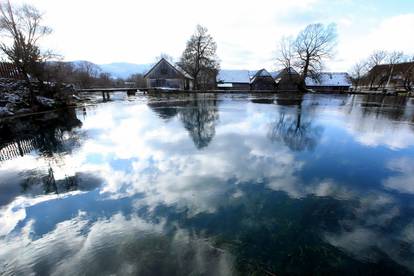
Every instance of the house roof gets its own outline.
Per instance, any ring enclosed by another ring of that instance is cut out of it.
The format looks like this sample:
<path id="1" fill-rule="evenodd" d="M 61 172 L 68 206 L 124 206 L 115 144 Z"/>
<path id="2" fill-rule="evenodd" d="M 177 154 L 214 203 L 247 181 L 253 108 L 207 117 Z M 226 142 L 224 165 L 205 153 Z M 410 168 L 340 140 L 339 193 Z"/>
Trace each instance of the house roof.
<path id="1" fill-rule="evenodd" d="M 270 73 L 265 69 L 261 69 L 257 71 L 256 74 L 254 74 L 253 78 L 260 77 L 272 77 Z"/>
<path id="2" fill-rule="evenodd" d="M 259 76 L 262 77 L 271 77 L 275 79 L 282 73 L 288 69 L 283 69 L 278 71 L 274 71 L 270 72 L 265 69 L 259 70 L 220 70 L 217 76 L 217 82 L 226 83 L 249 83 L 253 82 L 255 78 Z M 293 74 L 298 74 L 292 67 L 288 71 Z"/>
<path id="3" fill-rule="evenodd" d="M 370 71 L 370 73 L 374 73 L 388 72 L 392 66 L 394 66 L 393 70 L 395 71 L 393 72 L 400 72 L 398 73 L 405 72 L 406 72 L 410 70 L 413 70 L 414 66 L 414 62 L 402 62 L 404 63 L 399 63 L 392 65 L 390 64 L 382 64 L 374 66 Z"/>
<path id="4" fill-rule="evenodd" d="M 271 75 L 273 79 L 276 79 L 280 74 L 283 70 L 277 70 L 279 71 L 274 71 L 270 72 Z"/>
<path id="5" fill-rule="evenodd" d="M 290 67 L 289 68 L 285 68 L 280 70 L 276 72 L 271 72 L 273 78 L 275 79 L 279 77 L 281 77 L 281 75 L 286 74 L 295 75 L 299 75 L 299 74 L 294 68 Z"/>
<path id="6" fill-rule="evenodd" d="M 144 78 L 154 70 L 161 62 L 165 62 L 178 72 L 178 73 L 182 75 L 186 78 L 190 79 L 194 79 L 186 71 L 179 66 L 175 64 L 171 63 L 167 60 L 165 58 L 161 58 L 144 76 Z"/>
<path id="7" fill-rule="evenodd" d="M 248 70 L 220 70 L 217 76 L 217 82 L 228 83 L 250 83 L 250 75 Z"/>
<path id="8" fill-rule="evenodd" d="M 265 69 L 261 69 L 257 71 L 256 72 L 252 77 L 251 76 L 250 83 L 252 83 L 258 78 L 271 78 L 272 80 L 274 79 L 270 73 Z"/>
<path id="9" fill-rule="evenodd" d="M 342 72 L 323 72 L 325 73 L 320 73 L 317 78 L 307 77 L 305 81 L 307 86 L 351 86 L 351 81 L 350 77 L 348 73 Z"/>

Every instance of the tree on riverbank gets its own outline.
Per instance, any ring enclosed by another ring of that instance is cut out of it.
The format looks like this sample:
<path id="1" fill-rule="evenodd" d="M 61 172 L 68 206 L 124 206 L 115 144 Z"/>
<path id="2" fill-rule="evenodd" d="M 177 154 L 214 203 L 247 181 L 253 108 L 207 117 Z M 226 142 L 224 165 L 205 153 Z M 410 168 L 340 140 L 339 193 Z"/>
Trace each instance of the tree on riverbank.
<path id="1" fill-rule="evenodd" d="M 29 85 L 30 95 L 30 101 L 33 105 L 34 98 L 33 89 L 30 84 L 30 80 L 29 75 L 36 77 L 40 76 L 39 64 L 50 58 L 51 54 L 49 51 L 42 51 L 38 44 L 40 39 L 51 33 L 52 29 L 42 24 L 42 15 L 35 7 L 28 5 L 23 5 L 19 7 L 12 6 L 10 1 L 0 3 L 0 32 L 7 42 L 0 42 L 0 49 L 10 61 L 14 63 Z"/>
<path id="2" fill-rule="evenodd" d="M 357 62 L 351 69 L 350 75 L 352 80 L 354 90 L 358 90 L 362 82 L 364 77 L 367 73 L 369 69 L 368 70 L 368 65 L 366 61 L 362 60 L 362 61 Z"/>
<path id="3" fill-rule="evenodd" d="M 281 45 L 279 51 L 279 55 L 277 59 L 278 63 L 287 66 L 297 68 L 301 75 L 300 82 L 300 86 L 303 90 L 305 87 L 305 81 L 306 77 L 317 77 L 318 73 L 322 70 L 324 60 L 331 58 L 336 44 L 337 35 L 336 30 L 336 24 L 331 24 L 326 26 L 322 24 L 311 24 L 299 33 L 296 38 L 284 39 L 281 41 Z"/>
<path id="4" fill-rule="evenodd" d="M 215 80 L 220 64 L 216 53 L 217 45 L 212 36 L 208 32 L 207 28 L 197 25 L 195 32 L 188 41 L 185 49 L 182 55 L 179 65 L 194 78 L 194 89 L 200 89 L 213 88 L 210 86 L 215 86 Z"/>
<path id="5" fill-rule="evenodd" d="M 355 89 L 362 87 L 366 89 L 377 91 L 381 88 L 385 90 L 391 86 L 395 88 L 397 86 L 406 90 L 407 91 L 411 91 L 414 80 L 414 59 L 411 57 L 404 54 L 403 52 L 395 51 L 390 52 L 381 50 L 377 50 L 365 59 L 360 61 L 354 65 L 351 72 L 353 84 Z"/>

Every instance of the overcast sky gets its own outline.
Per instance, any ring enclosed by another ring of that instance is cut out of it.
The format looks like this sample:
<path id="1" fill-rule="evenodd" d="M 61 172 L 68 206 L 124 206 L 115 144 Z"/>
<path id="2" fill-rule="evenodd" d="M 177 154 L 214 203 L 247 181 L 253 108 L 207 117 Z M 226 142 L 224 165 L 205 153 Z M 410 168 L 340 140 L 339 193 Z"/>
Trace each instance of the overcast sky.
<path id="1" fill-rule="evenodd" d="M 414 0 L 263 0 L 259 1 L 231 0 L 210 0 L 206 1 L 190 0 L 119 0 L 115 1 L 99 0 L 26 0 L 12 0 L 12 3 L 30 3 L 45 13 L 45 23 L 53 28 L 54 33 L 45 40 L 45 46 L 54 50 L 64 56 L 65 60 L 88 60 L 98 64 L 116 62 L 150 63 L 163 52 L 177 58 L 181 55 L 187 40 L 193 32 L 197 23 L 206 26 L 218 44 L 218 54 L 221 60 L 221 67 L 228 69 L 258 69 L 263 67 L 272 70 L 276 67 L 274 59 L 279 41 L 282 36 L 295 35 L 309 23 L 336 23 L 338 30 L 338 42 L 335 58 L 326 64 L 326 70 L 347 71 L 357 61 L 375 50 L 400 50 L 414 55 Z"/>

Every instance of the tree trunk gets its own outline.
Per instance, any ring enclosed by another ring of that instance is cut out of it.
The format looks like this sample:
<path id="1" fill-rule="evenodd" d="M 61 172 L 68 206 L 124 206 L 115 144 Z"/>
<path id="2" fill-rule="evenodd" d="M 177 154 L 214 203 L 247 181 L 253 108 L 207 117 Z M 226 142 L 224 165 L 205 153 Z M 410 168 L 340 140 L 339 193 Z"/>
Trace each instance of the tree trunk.
<path id="1" fill-rule="evenodd" d="M 305 61 L 305 63 L 301 79 L 298 87 L 300 91 L 307 91 L 306 84 L 306 78 L 308 74 L 309 68 L 309 57 L 307 57 Z"/>

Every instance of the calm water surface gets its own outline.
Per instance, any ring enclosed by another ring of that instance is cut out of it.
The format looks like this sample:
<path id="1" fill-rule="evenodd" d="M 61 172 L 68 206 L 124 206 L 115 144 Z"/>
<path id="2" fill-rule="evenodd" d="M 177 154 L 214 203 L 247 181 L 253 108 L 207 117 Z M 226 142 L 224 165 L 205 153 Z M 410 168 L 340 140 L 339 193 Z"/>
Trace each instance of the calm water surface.
<path id="1" fill-rule="evenodd" d="M 62 113 L 52 113 L 0 123 L 0 274 L 9 275 L 259 275 L 313 274 L 380 275 L 414 275 L 414 99 L 381 96 L 269 95 L 260 96 L 203 94 L 199 95 L 139 96 L 125 100 L 116 100 Z"/>

